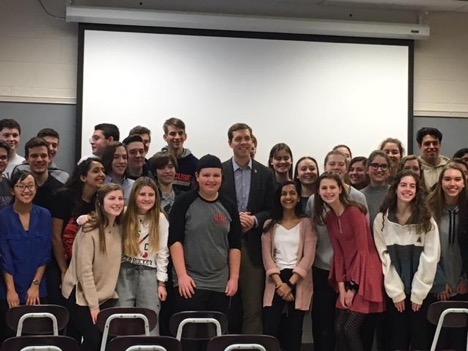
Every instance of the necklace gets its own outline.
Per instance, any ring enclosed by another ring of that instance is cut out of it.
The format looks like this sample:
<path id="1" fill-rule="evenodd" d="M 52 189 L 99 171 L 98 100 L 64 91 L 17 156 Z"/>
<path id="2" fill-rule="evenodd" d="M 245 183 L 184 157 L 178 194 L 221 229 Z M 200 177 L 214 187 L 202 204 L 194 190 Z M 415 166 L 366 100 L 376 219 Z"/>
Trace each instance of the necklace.
<path id="1" fill-rule="evenodd" d="M 146 216 L 144 215 L 138 215 L 139 222 L 141 227 L 146 229 L 149 228 L 150 224 L 149 221 L 146 220 Z"/>

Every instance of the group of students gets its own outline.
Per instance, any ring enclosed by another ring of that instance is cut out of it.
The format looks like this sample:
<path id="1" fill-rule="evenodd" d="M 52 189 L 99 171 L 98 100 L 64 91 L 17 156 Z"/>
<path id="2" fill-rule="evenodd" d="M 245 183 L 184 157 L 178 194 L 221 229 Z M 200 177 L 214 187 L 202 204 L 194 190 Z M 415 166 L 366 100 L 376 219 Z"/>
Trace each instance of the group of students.
<path id="1" fill-rule="evenodd" d="M 152 333 L 167 334 L 170 315 L 177 310 L 217 310 L 229 315 L 230 331 L 236 332 L 241 308 L 241 332 L 264 332 L 279 338 L 286 351 L 300 350 L 304 315 L 312 309 L 314 350 L 371 350 L 375 329 L 380 350 L 423 350 L 428 348 L 431 332 L 426 317 L 428 305 L 437 300 L 466 299 L 468 291 L 466 272 L 467 221 L 465 152 L 450 162 L 439 155 L 442 134 L 433 128 L 420 129 L 417 139 L 423 155 L 403 157 L 403 148 L 398 140 L 389 138 L 367 158 L 352 158 L 348 147 L 340 144 L 326 155 L 322 175 L 315 158 L 307 156 L 300 158 L 293 169 L 292 151 L 285 143 L 276 144 L 271 150 L 267 168 L 254 160 L 256 143 L 249 125 L 238 123 L 229 128 L 228 137 L 234 158 L 223 163 L 214 155 L 205 155 L 199 160 L 183 149 L 185 129 L 178 124 L 168 129 L 168 147 L 174 139 L 180 152 L 169 149 L 158 153 L 144 164 L 147 172 L 130 181 L 126 163 L 131 143 L 138 143 L 137 156 L 144 139 L 131 136 L 123 143 L 113 140 L 103 147 L 99 157 L 84 158 L 75 168 L 67 183 L 53 194 L 50 209 L 33 204 L 38 186 L 33 169 L 12 171 L 9 183 L 13 203 L 0 211 L 0 253 L 4 280 L 0 281 L 0 330 L 2 340 L 9 335 L 5 320 L 6 311 L 16 305 L 49 302 L 64 304 L 71 311 L 67 333 L 81 342 L 82 350 L 98 350 L 101 336 L 95 325 L 99 311 L 112 305 L 148 307 L 160 313 L 159 325 Z M 463 348 L 466 330 L 444 333 L 441 347 Z M 178 160 L 183 154 L 192 156 L 193 177 L 187 167 L 178 179 L 186 188 L 176 190 Z M 101 139 L 98 133 L 92 140 L 93 153 Z M 358 168 L 364 169 L 364 177 L 355 176 Z"/>

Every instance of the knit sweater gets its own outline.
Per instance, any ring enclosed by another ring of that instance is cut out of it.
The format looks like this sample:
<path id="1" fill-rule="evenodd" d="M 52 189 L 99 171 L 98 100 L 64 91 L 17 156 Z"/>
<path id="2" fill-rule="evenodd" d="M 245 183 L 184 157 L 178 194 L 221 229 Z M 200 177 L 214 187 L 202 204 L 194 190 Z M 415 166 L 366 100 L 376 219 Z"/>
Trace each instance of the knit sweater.
<path id="1" fill-rule="evenodd" d="M 118 297 L 115 290 L 119 273 L 122 251 L 121 228 L 117 225 L 110 228 L 105 228 L 106 248 L 106 252 L 102 253 L 100 250 L 98 228 L 88 232 L 83 232 L 83 228 L 80 229 L 75 239 L 72 258 L 70 265 L 65 275 L 62 285 L 62 293 L 65 298 L 69 298 L 74 287 L 76 287 L 76 303 L 81 306 L 89 306 L 90 310 L 98 308 L 103 302 Z"/>

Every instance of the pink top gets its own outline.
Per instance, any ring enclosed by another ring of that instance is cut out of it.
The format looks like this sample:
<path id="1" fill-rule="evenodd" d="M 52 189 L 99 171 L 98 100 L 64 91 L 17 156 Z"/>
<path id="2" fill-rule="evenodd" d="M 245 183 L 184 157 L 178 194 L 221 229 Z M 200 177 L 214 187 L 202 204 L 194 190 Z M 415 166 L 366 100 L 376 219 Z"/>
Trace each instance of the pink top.
<path id="1" fill-rule="evenodd" d="M 317 239 L 317 235 L 315 227 L 309 218 L 303 218 L 300 223 L 300 239 L 298 247 L 298 260 L 293 271 L 301 277 L 296 286 L 295 305 L 295 309 L 306 311 L 310 309 L 313 288 L 312 277 L 312 266 L 314 259 Z M 262 235 L 262 251 L 263 261 L 266 273 L 265 292 L 264 290 L 263 306 L 271 306 L 275 292 L 275 286 L 274 282 L 271 278 L 271 274 L 279 274 L 280 270 L 277 266 L 274 259 L 274 237 L 278 223 L 267 232 Z"/>
<path id="2" fill-rule="evenodd" d="M 327 226 L 334 252 L 333 257 L 333 261 L 329 279 L 332 286 L 338 291 L 338 282 L 346 282 L 353 281 L 360 285 L 352 305 L 349 310 L 362 313 L 370 313 L 383 312 L 385 308 L 383 277 L 382 266 L 376 247 L 370 232 L 370 229 L 366 215 L 357 207 L 352 206 L 345 209 L 343 213 L 338 217 L 332 210 L 328 212 L 326 218 Z M 338 299 L 336 307 L 343 309 Z"/>

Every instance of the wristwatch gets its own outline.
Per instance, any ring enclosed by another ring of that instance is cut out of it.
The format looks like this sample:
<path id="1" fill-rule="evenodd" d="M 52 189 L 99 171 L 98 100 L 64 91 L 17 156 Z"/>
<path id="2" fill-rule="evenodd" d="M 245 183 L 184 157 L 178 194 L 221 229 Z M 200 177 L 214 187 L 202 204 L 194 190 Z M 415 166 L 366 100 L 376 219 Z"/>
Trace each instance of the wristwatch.
<path id="1" fill-rule="evenodd" d="M 39 286 L 40 285 L 40 281 L 38 279 L 34 279 L 32 282 L 33 285 Z"/>

